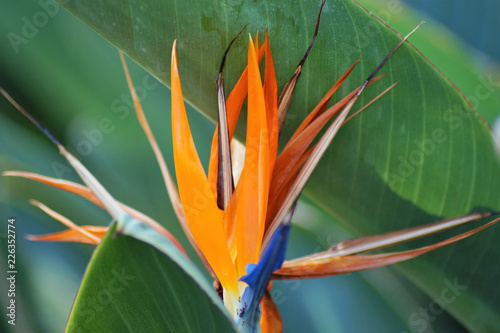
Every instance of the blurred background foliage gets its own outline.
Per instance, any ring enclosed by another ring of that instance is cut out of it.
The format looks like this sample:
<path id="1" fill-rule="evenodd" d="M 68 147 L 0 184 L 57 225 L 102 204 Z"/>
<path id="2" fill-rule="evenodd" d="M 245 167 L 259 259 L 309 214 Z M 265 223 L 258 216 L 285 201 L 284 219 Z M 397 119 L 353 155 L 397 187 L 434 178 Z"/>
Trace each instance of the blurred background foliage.
<path id="1" fill-rule="evenodd" d="M 66 146 L 75 151 L 84 144 L 86 153 L 80 155 L 81 160 L 118 199 L 162 222 L 185 245 L 191 257 L 196 258 L 175 219 L 155 161 L 134 115 L 117 50 L 83 23 L 49 0 L 37 2 L 0 0 L 2 10 L 0 14 L 0 85 L 43 124 Z M 13 329 L 3 318 L 0 324 L 1 332 L 59 332 L 63 330 L 82 276 L 93 249 L 90 245 L 30 242 L 23 237 L 27 234 L 39 234 L 63 230 L 61 225 L 28 203 L 29 198 L 37 199 L 81 225 L 107 225 L 110 219 L 102 210 L 74 196 L 31 181 L 0 177 L 1 254 L 0 267 L 5 267 L 5 223 L 8 218 L 16 218 L 17 244 L 17 326 Z M 409 318 L 422 307 L 427 308 L 431 299 L 391 267 L 343 276 L 308 281 L 276 282 L 273 295 L 284 316 L 285 332 L 409 332 L 415 329 Z M 412 38 L 412 43 L 452 80 L 468 96 L 473 96 L 481 78 L 492 74 L 499 81 L 500 44 L 494 34 L 500 30 L 495 14 L 500 12 L 500 4 L 489 1 L 406 0 L 403 5 L 396 1 L 366 0 L 361 3 L 402 33 L 410 30 L 408 23 L 424 19 L 429 23 Z M 54 146 L 3 98 L 0 102 L 0 170 L 23 170 L 79 181 L 76 173 L 61 166 L 66 165 Z M 331 218 L 306 201 L 297 212 L 288 254 L 290 258 L 328 248 L 331 244 L 353 236 L 337 224 L 327 223 Z M 129 61 L 133 79 L 158 141 L 171 166 L 170 100 L 169 91 L 142 69 Z M 198 143 L 205 143 L 212 134 L 215 126 L 193 109 L 188 109 L 190 121 Z M 466 332 L 464 328 L 450 316 L 443 314 L 428 322 L 425 332 Z M 14 48 L 7 37 L 10 32 L 21 34 L 27 22 L 32 22 L 40 11 L 48 13 L 47 22 L 32 30 L 24 42 Z M 479 104 L 476 110 L 492 125 L 499 112 L 493 105 L 499 105 L 500 93 L 496 89 L 490 97 Z M 3 309 L 7 301 L 5 279 L 0 279 L 0 303 Z M 104 118 L 111 122 L 108 133 L 95 134 Z M 199 149 L 202 161 L 208 161 L 208 151 Z M 395 12 L 387 11 L 395 3 L 402 7 Z"/>

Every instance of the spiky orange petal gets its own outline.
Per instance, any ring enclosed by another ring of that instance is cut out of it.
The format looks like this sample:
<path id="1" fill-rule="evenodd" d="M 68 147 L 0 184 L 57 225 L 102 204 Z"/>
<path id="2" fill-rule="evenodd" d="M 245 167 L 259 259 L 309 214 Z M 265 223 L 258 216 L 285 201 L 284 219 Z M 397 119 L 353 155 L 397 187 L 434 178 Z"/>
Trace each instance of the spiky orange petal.
<path id="1" fill-rule="evenodd" d="M 171 61 L 172 127 L 175 169 L 182 204 L 185 216 L 192 234 L 196 242 L 225 289 L 232 295 L 238 294 L 236 273 L 230 257 L 222 225 L 223 217 L 223 212 L 219 210 L 194 144 L 186 113 L 181 87 L 178 68 L 176 48 L 176 42 L 174 42 Z"/>
<path id="2" fill-rule="evenodd" d="M 44 241 L 67 242 L 73 242 L 90 244 L 94 245 L 98 245 L 108 230 L 108 227 L 88 226 L 80 226 L 80 228 L 91 234 L 97 238 L 97 240 L 92 239 L 88 237 L 82 235 L 79 231 L 71 229 L 66 230 L 59 232 L 42 235 L 27 235 L 26 237 L 31 240 L 36 241 Z"/>
<path id="3" fill-rule="evenodd" d="M 266 292 L 263 297 L 261 302 L 261 306 L 262 314 L 260 322 L 261 330 L 262 333 L 278 333 L 282 332 L 283 328 L 283 322 L 279 310 L 268 292 Z"/>
<path id="4" fill-rule="evenodd" d="M 279 127 L 279 120 L 277 98 L 277 86 L 276 77 L 267 30 L 266 30 L 264 43 L 266 60 L 265 61 L 264 93 L 266 108 L 267 121 L 269 137 L 269 169 L 272 174 L 276 159 L 278 145 Z"/>
<path id="5" fill-rule="evenodd" d="M 245 161 L 244 168 L 235 192 L 231 200 L 229 209 L 229 217 L 236 218 L 233 222 L 236 226 L 237 267 L 239 276 L 246 274 L 245 268 L 247 264 L 256 262 L 259 256 L 265 223 L 269 185 L 269 138 L 268 134 L 266 109 L 263 88 L 256 55 L 254 51 L 254 45 L 250 36 L 248 54 L 248 106 L 247 129 Z"/>
<path id="6" fill-rule="evenodd" d="M 500 221 L 500 217 L 494 220 L 482 226 L 443 241 L 427 246 L 412 250 L 398 252 L 379 254 L 358 254 L 342 256 L 328 255 L 328 252 L 316 254 L 317 259 L 301 258 L 285 262 L 280 270 L 274 273 L 274 279 L 300 279 L 321 277 L 342 274 L 384 266 L 408 260 L 442 247 L 453 243 L 468 237 Z"/>
<path id="7" fill-rule="evenodd" d="M 66 217 L 51 209 L 37 200 L 30 200 L 30 203 L 44 211 L 48 215 L 57 220 L 66 226 L 70 229 L 75 232 L 75 238 L 79 238 L 83 243 L 98 244 L 101 240 L 92 234 L 83 229 Z"/>

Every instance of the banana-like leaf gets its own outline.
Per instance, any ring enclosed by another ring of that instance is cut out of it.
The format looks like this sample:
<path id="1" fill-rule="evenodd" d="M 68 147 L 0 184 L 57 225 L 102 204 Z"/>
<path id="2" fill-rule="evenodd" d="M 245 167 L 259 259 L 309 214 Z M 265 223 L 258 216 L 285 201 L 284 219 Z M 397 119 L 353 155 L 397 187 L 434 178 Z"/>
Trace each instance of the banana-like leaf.
<path id="1" fill-rule="evenodd" d="M 236 332 L 234 322 L 211 286 L 192 263 L 167 239 L 142 222 L 124 216 L 117 224 L 113 224 L 101 243 L 96 249 L 87 269 L 69 319 L 66 332 L 96 332 L 100 331 L 113 332 Z"/>
<path id="2" fill-rule="evenodd" d="M 431 214 L 448 217 L 467 212 L 476 206 L 489 207 L 497 205 L 498 201 L 491 193 L 495 193 L 495 183 L 483 174 L 497 180 L 495 172 L 499 167 L 489 129 L 474 112 L 460 93 L 444 78 L 412 47 L 406 46 L 392 59 L 385 70 L 389 80 L 401 80 L 401 84 L 391 92 L 386 102 L 374 107 L 347 126 L 343 135 L 333 147 L 330 155 L 342 157 L 321 165 L 309 188 L 319 187 L 329 195 L 320 201 L 325 205 L 357 195 L 353 191 L 369 168 L 380 184 L 373 180 L 362 186 L 379 185 L 379 190 L 393 192 Z M 315 1 L 301 1 L 294 5 L 265 2 L 252 2 L 227 1 L 217 3 L 199 1 L 192 5 L 181 1 L 161 2 L 130 1 L 128 6 L 117 6 L 105 1 L 90 2 L 80 1 L 64 2 L 64 6 L 129 55 L 164 82 L 169 80 L 167 54 L 174 39 L 178 39 L 180 64 L 186 98 L 197 108 L 213 118 L 217 109 L 214 79 L 217 65 L 226 45 L 238 30 L 242 22 L 250 22 L 249 31 L 269 27 L 276 59 L 281 59 L 276 70 L 281 87 L 293 71 L 295 64 L 294 58 L 300 59 L 309 40 L 308 29 L 313 26 L 318 7 Z M 295 96 L 295 104 L 285 137 L 332 82 L 339 72 L 361 56 L 365 58 L 361 69 L 351 75 L 351 84 L 359 83 L 398 41 L 399 37 L 353 2 L 345 0 L 333 0 L 325 5 L 320 35 L 307 63 L 308 72 Z M 229 87 L 236 79 L 235 71 L 241 70 L 244 59 L 243 47 L 237 42 L 228 58 L 226 76 Z M 348 191 L 332 190 L 327 185 L 341 186 Z M 304 22 L 296 23 L 299 15 L 305 18 Z M 351 161 L 344 160 L 345 155 L 350 155 Z M 458 164 L 465 168 L 452 168 Z M 372 94 L 377 92 L 374 86 Z"/>

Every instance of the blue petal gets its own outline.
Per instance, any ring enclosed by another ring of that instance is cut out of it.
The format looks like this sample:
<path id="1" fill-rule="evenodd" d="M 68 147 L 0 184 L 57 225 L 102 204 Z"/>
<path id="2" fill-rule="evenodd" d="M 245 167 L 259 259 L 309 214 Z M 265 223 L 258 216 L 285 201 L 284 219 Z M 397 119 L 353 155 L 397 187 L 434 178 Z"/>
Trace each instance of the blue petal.
<path id="1" fill-rule="evenodd" d="M 256 333 L 260 331 L 259 325 L 261 312 L 259 304 L 268 286 L 272 273 L 280 268 L 284 261 L 290 227 L 290 223 L 284 223 L 278 227 L 274 233 L 268 246 L 265 250 L 257 264 L 250 264 L 246 266 L 247 275 L 243 276 L 240 280 L 247 283 L 248 287 L 245 290 L 241 301 L 242 307 L 239 311 L 239 317 L 238 322 L 246 332 Z"/>

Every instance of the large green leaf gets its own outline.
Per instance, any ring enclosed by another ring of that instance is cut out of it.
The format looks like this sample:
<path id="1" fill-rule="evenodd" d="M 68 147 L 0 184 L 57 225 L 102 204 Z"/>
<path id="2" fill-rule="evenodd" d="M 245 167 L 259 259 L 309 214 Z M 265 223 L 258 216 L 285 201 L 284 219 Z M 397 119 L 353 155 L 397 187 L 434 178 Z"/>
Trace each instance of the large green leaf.
<path id="1" fill-rule="evenodd" d="M 324 170 L 335 170 L 335 178 L 326 173 L 327 183 L 333 186 L 337 181 L 347 188 L 342 191 L 330 191 L 330 186 L 324 186 L 325 172 L 318 171 L 310 183 L 327 190 L 336 200 L 345 200 L 351 195 L 365 163 L 390 190 L 433 215 L 451 216 L 466 212 L 477 206 L 494 206 L 499 203 L 492 194 L 496 184 L 487 177 L 493 174 L 498 165 L 489 129 L 474 113 L 456 89 L 411 47 L 403 47 L 385 68 L 390 81 L 401 80 L 400 85 L 380 103 L 348 125 L 329 155 L 331 159 L 336 156 L 341 157 L 322 164 Z M 107 2 L 70 1 L 65 6 L 168 85 L 169 75 L 168 55 L 174 39 L 179 39 L 179 55 L 185 95 L 198 109 L 212 117 L 215 111 L 214 74 L 225 46 L 242 22 L 250 22 L 249 31 L 269 27 L 277 63 L 278 81 L 283 85 L 295 66 L 294 59 L 300 59 L 310 38 L 306 28 L 313 26 L 318 7 L 315 1 L 297 2 L 284 10 L 279 4 L 262 1 L 258 3 L 230 1 L 210 5 L 200 1 L 193 4 L 177 1 L 156 3 L 130 1 L 128 6 L 115 6 Z M 311 108 L 338 74 L 357 58 L 365 57 L 360 69 L 351 76 L 351 87 L 359 84 L 396 43 L 399 38 L 351 1 L 330 1 L 326 6 L 319 38 L 311 55 L 296 96 L 285 138 L 290 135 L 295 126 Z M 226 77 L 229 87 L 237 78 L 233 69 L 241 70 L 245 53 L 241 40 L 231 53 Z M 344 175 L 335 163 L 347 166 L 349 170 Z M 345 155 L 350 155 L 355 162 L 344 160 Z M 372 95 L 381 90 L 378 86 L 371 91 Z M 304 22 L 297 23 L 298 17 L 304 17 Z M 466 168 L 451 168 L 462 164 Z M 323 201 L 329 205 L 333 198 Z"/>
<path id="2" fill-rule="evenodd" d="M 124 217 L 117 224 L 113 223 L 100 245 L 96 249 L 85 274 L 68 323 L 66 332 L 200 332 L 204 331 L 217 332 L 236 332 L 234 322 L 211 286 L 193 264 L 189 262 L 171 242 L 158 234 L 148 226 L 129 217 Z"/>
<path id="3" fill-rule="evenodd" d="M 371 87 L 359 104 L 366 102 L 385 86 L 397 80 L 402 81 L 395 89 L 369 110 L 345 126 L 310 181 L 306 192 L 320 205 L 358 234 L 369 234 L 406 227 L 477 210 L 499 209 L 500 165 L 490 131 L 455 88 L 412 47 L 405 45 L 390 61 L 383 71 L 388 74 L 386 79 Z M 319 5 L 316 1 L 228 1 L 223 2 L 199 1 L 194 3 L 182 1 L 128 1 L 126 5 L 100 1 L 71 1 L 63 5 L 168 85 L 169 77 L 168 57 L 173 40 L 178 38 L 180 69 L 186 98 L 198 109 L 213 118 L 215 111 L 215 90 L 213 82 L 222 53 L 229 41 L 245 23 L 250 22 L 248 32 L 269 27 L 279 86 L 283 86 L 301 57 L 310 39 Z M 326 4 L 317 42 L 304 69 L 284 135 L 285 139 L 343 70 L 360 57 L 364 58 L 340 94 L 345 93 L 359 84 L 400 38 L 353 2 L 346 0 L 331 0 Z M 417 283 L 436 297 L 446 286 L 443 282 L 457 279 L 468 288 L 459 299 L 445 306 L 471 328 L 482 331 L 500 327 L 496 314 L 500 309 L 499 290 L 493 286 L 499 274 L 492 262 L 499 262 L 500 252 L 493 241 L 499 233 L 498 227 L 462 243 L 402 266 Z M 244 64 L 245 42 L 242 37 L 231 50 L 225 75 L 230 88 Z M 424 27 L 418 34 L 427 33 Z"/>

